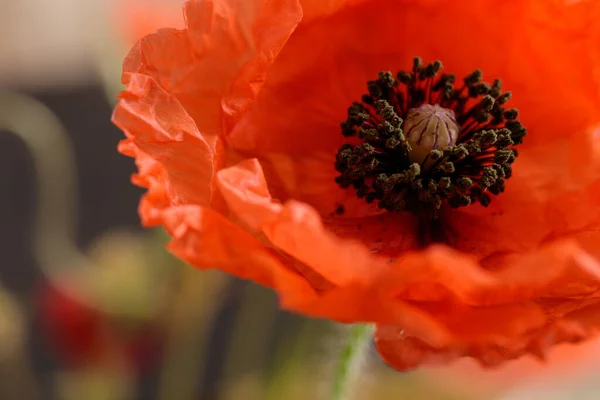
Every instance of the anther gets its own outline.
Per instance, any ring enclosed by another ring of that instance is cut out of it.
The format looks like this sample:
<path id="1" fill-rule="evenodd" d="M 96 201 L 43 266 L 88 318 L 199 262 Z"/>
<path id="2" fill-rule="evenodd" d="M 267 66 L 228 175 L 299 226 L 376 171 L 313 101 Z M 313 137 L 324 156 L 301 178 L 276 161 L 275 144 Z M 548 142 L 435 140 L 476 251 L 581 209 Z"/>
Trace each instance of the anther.
<path id="1" fill-rule="evenodd" d="M 340 146 L 334 166 L 340 174 L 335 180 L 343 188 L 354 188 L 358 197 L 369 203 L 377 203 L 378 207 L 392 212 L 407 211 L 435 219 L 439 217 L 444 204 L 450 207 L 463 207 L 475 203 L 488 206 L 493 196 L 505 191 L 505 180 L 512 176 L 512 165 L 518 155 L 515 145 L 520 144 L 527 132 L 518 119 L 518 110 L 503 108 L 511 97 L 510 92 L 502 92 L 501 81 L 497 78 L 491 85 L 483 81 L 483 73 L 477 69 L 463 79 L 464 85 L 455 90 L 456 77 L 452 74 L 441 73 L 443 63 L 436 61 L 426 65 L 416 56 L 411 71 L 401 71 L 394 75 L 388 71 L 380 72 L 376 79 L 367 83 L 368 93 L 348 108 L 348 118 L 340 125 L 343 136 L 360 141 Z"/>

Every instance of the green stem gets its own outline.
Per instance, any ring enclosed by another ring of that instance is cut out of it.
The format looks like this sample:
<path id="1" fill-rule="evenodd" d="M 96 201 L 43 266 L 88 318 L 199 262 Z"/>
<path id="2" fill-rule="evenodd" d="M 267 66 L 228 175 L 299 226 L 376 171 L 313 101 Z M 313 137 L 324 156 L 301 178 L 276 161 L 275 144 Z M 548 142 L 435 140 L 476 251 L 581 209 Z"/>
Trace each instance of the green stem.
<path id="1" fill-rule="evenodd" d="M 346 396 L 359 374 L 361 365 L 365 357 L 372 335 L 374 326 L 370 325 L 356 324 L 350 330 L 347 341 L 342 349 L 334 378 L 332 394 L 330 400 L 346 400 Z"/>

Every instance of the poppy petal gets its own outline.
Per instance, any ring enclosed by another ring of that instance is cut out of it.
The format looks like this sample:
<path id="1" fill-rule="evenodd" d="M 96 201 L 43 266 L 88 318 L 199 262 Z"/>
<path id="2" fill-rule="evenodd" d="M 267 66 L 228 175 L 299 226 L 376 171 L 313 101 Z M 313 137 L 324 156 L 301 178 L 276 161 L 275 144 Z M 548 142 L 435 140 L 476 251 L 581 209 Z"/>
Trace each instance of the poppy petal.
<path id="1" fill-rule="evenodd" d="M 276 289 L 280 294 L 283 301 L 289 302 L 315 297 L 313 289 L 301 275 L 283 265 L 277 256 L 266 248 L 262 244 L 218 213 L 212 210 L 195 206 L 180 206 L 170 208 L 162 213 L 163 222 L 173 239 L 168 248 L 180 258 L 199 268 L 205 269 L 218 267 L 224 271 L 244 279 L 250 279 L 262 285 Z"/>
<path id="2" fill-rule="evenodd" d="M 325 228 L 319 215 L 314 209 L 306 204 L 291 200 L 282 205 L 272 199 L 259 162 L 255 159 L 250 159 L 218 172 L 217 184 L 229 208 L 245 227 L 256 234 L 263 234 L 274 247 L 311 268 L 330 282 L 342 286 L 355 282 L 367 282 L 378 267 L 382 265 L 381 260 L 375 259 L 364 246 L 355 241 L 340 239 Z"/>
<path id="3" fill-rule="evenodd" d="M 510 269 L 497 273 L 479 272 L 488 276 L 484 279 L 475 271 L 463 274 L 451 270 L 455 266 L 448 263 L 442 265 L 439 253 L 434 261 L 416 270 L 403 271 L 409 277 L 404 291 L 395 292 L 400 298 L 412 300 L 412 304 L 439 324 L 435 329 L 425 330 L 412 322 L 408 325 L 382 326 L 377 331 L 376 342 L 381 355 L 392 365 L 401 370 L 422 363 L 446 362 L 450 359 L 467 356 L 475 358 L 485 365 L 492 365 L 504 360 L 518 357 L 527 352 L 542 356 L 552 344 L 582 340 L 597 331 L 600 326 L 597 318 L 593 318 L 590 310 L 596 310 L 600 305 L 600 264 L 572 242 L 565 242 L 560 245 L 554 245 L 516 261 Z M 437 276 L 436 280 L 429 280 L 426 276 Z M 388 276 L 388 284 L 393 284 Z M 438 332 L 446 332 L 443 337 Z"/>
<path id="4" fill-rule="evenodd" d="M 147 192 L 143 195 L 138 208 L 144 226 L 155 226 L 160 224 L 160 211 L 170 206 L 171 202 L 168 191 L 168 176 L 164 167 L 158 162 L 135 146 L 133 139 L 130 138 L 120 141 L 118 148 L 121 153 L 135 159 L 138 172 L 132 176 L 132 183 L 140 187 L 147 188 Z"/>
<path id="5" fill-rule="evenodd" d="M 502 270 L 489 270 L 481 267 L 475 258 L 445 246 L 434 246 L 421 252 L 410 252 L 397 259 L 395 264 L 386 272 L 384 281 L 378 283 L 379 290 L 387 293 L 389 298 L 401 298 L 409 301 L 430 302 L 444 302 L 475 306 L 489 306 L 523 302 L 531 299 L 563 297 L 584 298 L 593 297 L 600 286 L 600 264 L 574 240 L 566 240 L 543 246 L 540 250 L 512 258 Z"/>
<path id="6" fill-rule="evenodd" d="M 513 176 L 506 181 L 506 190 L 486 208 L 477 205 L 455 210 L 445 216 L 448 227 L 447 236 L 451 245 L 460 250 L 476 254 L 489 266 L 494 264 L 498 255 L 529 251 L 550 240 L 559 237 L 561 232 L 568 232 L 585 227 L 587 229 L 600 228 L 600 217 L 598 213 L 600 202 L 600 169 L 598 163 L 600 156 L 597 139 L 590 143 L 594 130 L 590 130 L 567 144 L 554 142 L 521 152 L 513 168 Z M 586 150 L 575 151 L 581 148 Z"/>
<path id="7" fill-rule="evenodd" d="M 252 60 L 273 59 L 301 16 L 301 9 L 295 0 L 268 1 L 192 0 L 184 5 L 186 30 L 164 29 L 147 36 L 135 45 L 123 63 L 123 79 L 126 89 L 120 96 L 120 101 L 113 115 L 113 122 L 123 130 L 139 150 L 163 165 L 168 177 L 168 193 L 173 204 L 196 204 L 207 206 L 213 201 L 212 182 L 214 171 L 224 161 L 223 146 L 218 134 L 220 127 L 221 99 L 224 91 L 236 74 L 243 75 L 240 68 Z M 290 24 L 272 23 L 281 19 L 288 20 Z M 249 38 L 249 31 L 254 31 L 253 39 Z M 275 30 L 268 27 L 277 26 Z"/>
<path id="8" fill-rule="evenodd" d="M 168 190 L 172 203 L 209 205 L 212 198 L 211 182 L 219 156 L 218 151 L 208 142 L 195 123 L 175 97 L 166 91 L 151 77 L 140 74 L 129 75 L 127 91 L 121 94 L 121 99 L 114 112 L 113 119 L 114 123 L 126 132 L 129 141 L 148 156 L 160 163 L 164 168 L 169 178 Z"/>
<path id="9" fill-rule="evenodd" d="M 266 72 L 275 60 L 290 36 L 302 18 L 302 9 L 297 0 L 276 0 L 274 1 L 264 1 L 263 7 L 256 11 L 256 18 L 252 28 L 252 38 L 255 50 L 253 55 L 247 59 L 236 75 L 232 80 L 223 96 L 222 103 L 225 131 L 227 135 L 261 90 L 266 78 Z"/>
<path id="10" fill-rule="evenodd" d="M 373 79 L 379 71 L 407 68 L 416 54 L 427 60 L 440 59 L 448 71 L 463 77 L 477 68 L 483 69 L 485 79 L 502 78 L 505 89 L 513 92 L 512 106 L 522 110 L 522 120 L 529 131 L 540 133 L 527 138 L 528 145 L 581 132 L 600 118 L 600 93 L 598 89 L 600 61 L 600 30 L 597 23 L 600 18 L 600 6 L 595 1 L 537 1 L 525 0 L 506 2 L 483 0 L 476 3 L 466 0 L 412 1 L 374 0 L 342 8 L 334 14 L 299 26 L 269 71 L 269 77 L 255 101 L 230 134 L 230 144 L 238 149 L 258 154 L 268 152 L 301 152 L 337 148 L 343 141 L 338 124 L 346 118 L 346 108 L 366 91 L 366 81 Z M 461 25 L 455 21 L 470 21 Z"/>

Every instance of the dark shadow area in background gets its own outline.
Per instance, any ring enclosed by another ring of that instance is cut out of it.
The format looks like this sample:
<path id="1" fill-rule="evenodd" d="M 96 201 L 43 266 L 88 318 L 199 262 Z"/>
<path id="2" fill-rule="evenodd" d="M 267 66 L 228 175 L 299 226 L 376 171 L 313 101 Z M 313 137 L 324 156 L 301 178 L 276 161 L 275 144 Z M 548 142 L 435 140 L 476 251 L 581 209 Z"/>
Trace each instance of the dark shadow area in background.
<path id="1" fill-rule="evenodd" d="M 142 230 L 137 212 L 137 206 L 143 191 L 130 183 L 130 175 L 136 170 L 134 160 L 117 153 L 117 144 L 125 135 L 110 122 L 112 108 L 106 99 L 101 86 L 84 87 L 46 91 L 17 90 L 21 93 L 32 96 L 46 105 L 60 120 L 67 132 L 75 154 L 78 186 L 77 213 L 77 244 L 84 253 L 94 239 L 104 232 L 115 229 Z M 20 139 L 6 131 L 0 131 L 0 192 L 0 251 L 3 256 L 0 271 L 2 282 L 29 310 L 34 317 L 28 328 L 27 346 L 42 393 L 42 400 L 57 400 L 54 372 L 61 370 L 61 363 L 48 344 L 34 301 L 42 284 L 42 273 L 35 259 L 32 246 L 36 200 L 36 182 L 33 159 Z M 203 391 L 197 395 L 199 400 L 215 400 L 219 398 L 220 382 L 230 348 L 237 312 L 240 308 L 248 282 L 233 278 L 225 288 L 215 321 L 210 328 L 209 346 L 204 358 L 197 361 L 206 365 L 199 379 L 203 384 Z M 140 378 L 136 400 L 154 400 L 161 367 L 159 362 L 156 369 L 147 371 Z M 281 340 L 280 334 L 295 336 L 301 324 L 300 318 L 289 315 L 278 315 L 273 322 L 280 327 L 286 325 L 287 329 L 268 332 L 267 344 Z M 272 346 L 265 357 L 254 360 L 236 369 L 243 374 L 247 368 L 262 370 L 273 368 L 271 357 L 276 346 Z M 9 393 L 0 393 L 0 399 L 13 400 Z M 275 308 L 274 298 L 269 302 Z"/>
<path id="2" fill-rule="evenodd" d="M 139 229 L 139 220 L 136 210 L 141 190 L 130 183 L 129 177 L 135 170 L 134 161 L 116 152 L 117 143 L 124 136 L 110 121 L 112 110 L 100 86 L 84 87 L 40 92 L 19 90 L 41 101 L 56 114 L 66 129 L 75 152 L 78 184 L 78 225 L 77 238 L 79 247 L 83 249 L 98 235 L 109 228 L 124 227 Z M 29 295 L 38 272 L 31 249 L 31 243 L 36 194 L 33 161 L 21 140 L 3 130 L 0 136 L 1 155 L 0 162 L 0 243 L 4 263 L 0 267 L 0 276 L 7 287 L 20 295 Z"/>
<path id="3" fill-rule="evenodd" d="M 141 230 L 137 206 L 143 191 L 130 183 L 130 175 L 136 170 L 133 160 L 118 153 L 115 147 L 124 134 L 110 122 L 112 110 L 100 85 L 84 87 L 43 91 L 17 90 L 42 102 L 58 117 L 67 132 L 75 153 L 78 186 L 77 213 L 77 244 L 83 252 L 96 237 L 108 230 L 121 228 Z M 0 131 L 0 192 L 0 246 L 3 262 L 0 266 L 0 277 L 4 285 L 24 303 L 35 316 L 29 327 L 27 347 L 43 393 L 42 400 L 53 400 L 57 398 L 53 373 L 60 369 L 60 362 L 50 350 L 39 317 L 32 308 L 43 277 L 32 250 L 32 243 L 36 202 L 36 182 L 33 159 L 25 145 L 15 136 L 6 131 Z M 233 278 L 225 290 L 224 296 L 211 331 L 206 359 L 197 361 L 208 366 L 200 379 L 203 383 L 203 393 L 198 393 L 198 399 L 215 400 L 219 395 L 219 378 L 222 373 L 232 330 L 247 282 Z M 150 370 L 141 377 L 137 400 L 149 400 L 154 399 L 160 370 Z M 0 399 L 12 400 L 10 394 L 0 393 Z"/>
<path id="4" fill-rule="evenodd" d="M 78 223 L 77 240 L 79 248 L 84 250 L 96 236 L 109 229 L 119 228 L 140 229 L 137 206 L 142 190 L 132 185 L 128 177 L 136 170 L 133 160 L 119 154 L 116 150 L 117 143 L 124 135 L 110 121 L 112 111 L 101 86 L 83 87 L 43 91 L 23 90 L 15 89 L 41 101 L 55 113 L 65 127 L 75 151 L 78 188 Z M 32 253 L 32 243 L 36 197 L 36 186 L 33 159 L 20 139 L 6 131 L 0 131 L 0 236 L 0 250 L 3 262 L 0 266 L 0 277 L 4 285 L 30 308 L 42 275 Z M 44 393 L 43 400 L 55 399 L 52 373 L 58 366 L 57 360 L 48 353 L 43 332 L 38 321 L 33 320 L 27 344 Z M 5 394 L 0 394 L 0 398 L 10 400 Z"/>

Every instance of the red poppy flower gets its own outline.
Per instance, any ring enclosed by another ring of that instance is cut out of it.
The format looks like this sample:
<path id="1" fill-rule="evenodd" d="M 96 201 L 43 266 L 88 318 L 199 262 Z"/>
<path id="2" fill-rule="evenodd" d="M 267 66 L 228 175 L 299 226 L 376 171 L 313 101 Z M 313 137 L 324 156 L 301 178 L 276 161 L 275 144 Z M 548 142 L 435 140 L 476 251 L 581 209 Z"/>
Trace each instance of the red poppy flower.
<path id="1" fill-rule="evenodd" d="M 580 341 L 594 334 L 600 323 L 600 266 L 597 259 L 600 240 L 600 185 L 595 128 L 600 121 L 600 5 L 595 1 L 537 0 L 329 0 L 280 0 L 274 1 L 198 0 L 185 3 L 185 30 L 165 29 L 144 38 L 127 56 L 123 69 L 124 90 L 113 120 L 126 134 L 119 151 L 136 159 L 139 169 L 132 181 L 148 190 L 138 209 L 145 226 L 163 225 L 173 237 L 170 250 L 198 268 L 217 268 L 276 289 L 286 309 L 345 322 L 367 321 L 377 323 L 376 344 L 383 358 L 398 369 L 470 356 L 488 366 L 529 353 L 542 357 L 554 343 Z"/>
<path id="2" fill-rule="evenodd" d="M 49 343 L 61 358 L 72 366 L 87 366 L 100 364 L 113 356 L 116 349 L 136 372 L 142 372 L 159 361 L 162 333 L 156 323 L 145 321 L 133 321 L 139 324 L 132 329 L 116 318 L 90 306 L 49 285 L 45 285 L 41 289 L 37 303 L 40 313 L 40 321 L 49 338 Z"/>
<path id="3" fill-rule="evenodd" d="M 102 339 L 101 320 L 100 313 L 86 306 L 48 285 L 41 290 L 40 297 L 37 302 L 41 310 L 40 315 L 43 326 L 52 339 L 55 346 L 61 355 L 70 362 L 79 365 L 97 361 L 101 356 L 104 344 Z"/>
<path id="4" fill-rule="evenodd" d="M 163 325 L 164 305 L 168 300 L 171 293 L 169 276 L 162 273 L 164 269 L 152 269 L 157 265 L 149 263 L 148 246 L 157 243 L 153 237 L 150 241 L 125 233 L 112 232 L 96 239 L 87 254 L 94 268 L 84 268 L 68 271 L 66 275 L 54 276 L 52 283 L 46 281 L 37 289 L 34 304 L 39 316 L 40 324 L 49 339 L 48 343 L 60 358 L 72 366 L 98 366 L 109 367 L 115 363 L 132 369 L 132 372 L 143 373 L 156 364 L 160 359 L 165 331 Z M 162 287 L 157 287 L 157 282 L 161 283 Z"/>

